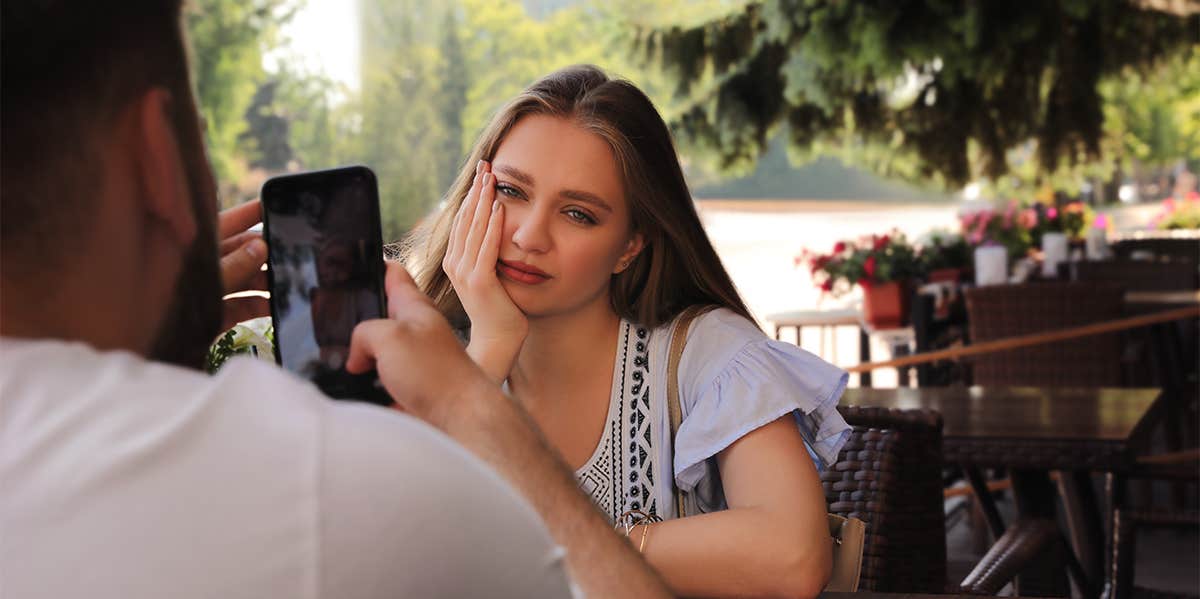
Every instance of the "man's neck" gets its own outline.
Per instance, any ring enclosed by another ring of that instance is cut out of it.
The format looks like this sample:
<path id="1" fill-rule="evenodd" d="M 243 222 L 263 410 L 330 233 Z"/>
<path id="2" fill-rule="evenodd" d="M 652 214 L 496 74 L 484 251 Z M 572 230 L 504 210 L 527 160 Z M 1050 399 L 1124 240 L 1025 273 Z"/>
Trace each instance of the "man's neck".
<path id="1" fill-rule="evenodd" d="M 12 281 L 7 271 L 0 284 L 0 336 L 27 339 L 49 339 L 84 342 L 100 350 L 122 349 L 141 353 L 145 351 L 127 328 L 121 325 L 128 307 L 111 302 L 112 295 L 86 281 L 86 277 L 76 274 L 68 274 L 55 270 L 53 276 L 54 280 L 46 280 L 46 276 L 21 277 L 21 281 Z"/>

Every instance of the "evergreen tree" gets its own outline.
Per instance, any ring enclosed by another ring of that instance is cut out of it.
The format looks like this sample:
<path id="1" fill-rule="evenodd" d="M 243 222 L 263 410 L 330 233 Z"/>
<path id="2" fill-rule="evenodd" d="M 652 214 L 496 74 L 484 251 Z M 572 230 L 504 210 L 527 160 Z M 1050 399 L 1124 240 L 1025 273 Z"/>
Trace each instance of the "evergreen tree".
<path id="1" fill-rule="evenodd" d="M 785 123 L 794 152 L 802 156 L 818 151 L 838 150 L 886 175 L 960 185 L 980 174 L 997 178 L 1009 170 L 1008 153 L 1035 139 L 1036 160 L 1042 172 L 1055 172 L 1060 164 L 1099 157 L 1104 113 L 1100 85 L 1106 78 L 1125 77 L 1130 69 L 1146 70 L 1200 42 L 1200 14 L 1179 15 L 1155 11 L 1134 0 L 1031 0 L 1012 2 L 964 2 L 940 0 L 759 0 L 731 13 L 698 25 L 643 28 L 638 46 L 646 57 L 668 68 L 692 107 L 676 119 L 677 132 L 687 141 L 717 153 L 726 169 L 751 163 L 767 149 L 770 136 Z"/>

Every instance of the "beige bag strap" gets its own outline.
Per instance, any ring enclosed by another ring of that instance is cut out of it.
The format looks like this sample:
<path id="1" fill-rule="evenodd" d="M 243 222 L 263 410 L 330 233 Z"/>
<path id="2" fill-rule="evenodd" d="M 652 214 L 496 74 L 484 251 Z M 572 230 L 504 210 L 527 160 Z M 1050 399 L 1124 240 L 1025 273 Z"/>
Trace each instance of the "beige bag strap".
<path id="1" fill-rule="evenodd" d="M 672 461 L 674 458 L 674 445 L 676 434 L 681 424 L 682 414 L 679 396 L 678 370 L 692 320 L 716 307 L 714 306 L 693 306 L 684 310 L 677 318 L 672 330 L 669 347 L 667 374 L 667 394 L 670 425 L 670 442 L 672 446 Z M 675 493 L 677 517 L 685 517 L 685 504 L 683 491 L 676 486 Z"/>
<path id="2" fill-rule="evenodd" d="M 833 565 L 830 579 L 824 590 L 831 592 L 854 592 L 858 590 L 865 542 L 865 523 L 857 518 L 847 518 L 834 514 L 826 514 L 833 543 Z"/>

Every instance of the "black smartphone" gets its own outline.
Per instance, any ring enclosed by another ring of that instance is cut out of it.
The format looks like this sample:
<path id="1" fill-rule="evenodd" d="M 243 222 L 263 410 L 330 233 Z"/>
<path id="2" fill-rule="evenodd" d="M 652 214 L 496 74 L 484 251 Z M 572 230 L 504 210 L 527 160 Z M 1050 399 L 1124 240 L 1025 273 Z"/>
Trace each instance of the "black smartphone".
<path id="1" fill-rule="evenodd" d="M 385 269 L 382 244 L 377 183 L 374 173 L 363 165 L 280 176 L 266 180 L 261 191 L 264 236 L 268 246 L 268 277 L 276 361 L 290 371 L 314 382 L 325 394 L 333 398 L 361 400 L 386 406 L 392 402 L 373 371 L 355 376 L 345 370 L 352 332 L 359 322 L 386 316 L 386 301 L 383 284 Z"/>

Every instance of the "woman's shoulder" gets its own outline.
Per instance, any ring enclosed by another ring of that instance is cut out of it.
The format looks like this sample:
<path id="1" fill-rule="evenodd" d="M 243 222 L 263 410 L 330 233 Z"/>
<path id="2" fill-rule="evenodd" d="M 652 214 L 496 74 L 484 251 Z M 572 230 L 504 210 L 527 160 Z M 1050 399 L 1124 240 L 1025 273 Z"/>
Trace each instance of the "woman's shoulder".
<path id="1" fill-rule="evenodd" d="M 691 324 L 680 366 L 681 370 L 688 373 L 689 378 L 712 378 L 703 376 L 706 371 L 713 375 L 722 370 L 740 353 L 749 347 L 770 340 L 763 331 L 752 321 L 728 308 L 717 308 L 700 315 Z M 669 338 L 673 322 L 662 327 L 663 334 Z"/>
<path id="2" fill-rule="evenodd" d="M 749 384 L 765 380 L 786 380 L 789 385 L 800 379 L 832 384 L 846 375 L 842 370 L 793 344 L 774 340 L 749 319 L 729 309 L 719 308 L 701 315 L 693 322 L 679 367 L 681 386 L 699 390 L 718 380 L 725 380 L 732 385 L 735 379 Z"/>

